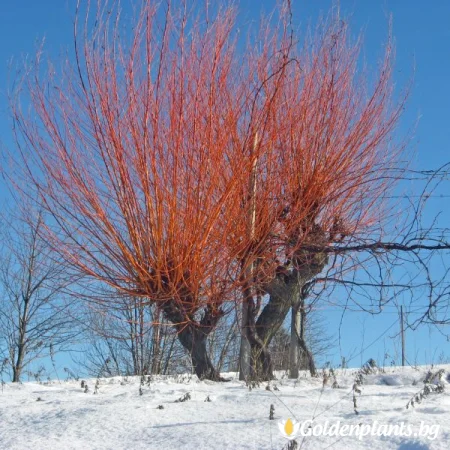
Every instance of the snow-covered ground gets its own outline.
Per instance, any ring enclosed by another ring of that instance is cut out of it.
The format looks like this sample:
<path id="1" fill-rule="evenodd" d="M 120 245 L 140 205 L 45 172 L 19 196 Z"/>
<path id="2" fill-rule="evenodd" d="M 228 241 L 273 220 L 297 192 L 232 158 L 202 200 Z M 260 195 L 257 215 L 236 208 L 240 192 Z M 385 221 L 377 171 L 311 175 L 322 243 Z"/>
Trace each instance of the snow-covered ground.
<path id="1" fill-rule="evenodd" d="M 357 400 L 359 414 L 354 414 L 352 388 L 357 369 L 335 370 L 339 388 L 332 388 L 333 380 L 329 380 L 324 387 L 323 377 L 311 378 L 303 373 L 298 380 L 289 380 L 280 373 L 268 391 L 266 382 L 251 390 L 233 374 L 225 374 L 233 380 L 226 383 L 201 382 L 192 376 L 157 377 L 140 387 L 140 378 L 121 378 L 99 379 L 98 393 L 94 395 L 96 379 L 86 379 L 89 391 L 85 393 L 78 380 L 15 384 L 6 383 L 0 393 L 0 449 L 64 450 L 69 449 L 277 449 L 287 448 L 289 440 L 282 435 L 279 424 L 290 418 L 294 424 L 312 420 L 316 435 L 326 426 L 333 436 L 297 436 L 298 449 L 392 449 L 405 450 L 450 449 L 450 387 L 446 378 L 450 371 L 450 366 L 439 366 L 432 369 L 444 368 L 446 373 L 443 379 L 447 391 L 440 394 L 431 394 L 414 408 L 405 409 L 408 400 L 424 386 L 423 380 L 430 367 L 410 368 L 387 368 L 384 373 L 367 375 Z M 336 436 L 337 425 L 343 434 L 348 434 L 344 426 L 350 425 L 382 434 L 390 424 L 400 426 L 403 421 L 404 430 L 409 436 Z M 270 404 L 275 407 L 274 420 L 269 420 Z M 188 393 L 191 398 L 183 402 L 175 402 Z M 431 426 L 428 436 L 418 436 Z M 305 424 L 303 432 L 312 432 Z"/>

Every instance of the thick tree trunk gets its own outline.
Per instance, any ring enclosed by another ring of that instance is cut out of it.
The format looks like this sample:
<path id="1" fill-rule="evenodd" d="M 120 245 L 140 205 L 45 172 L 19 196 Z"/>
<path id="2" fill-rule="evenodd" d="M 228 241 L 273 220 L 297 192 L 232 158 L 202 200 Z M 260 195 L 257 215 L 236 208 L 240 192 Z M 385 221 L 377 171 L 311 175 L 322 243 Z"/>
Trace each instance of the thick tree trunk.
<path id="1" fill-rule="evenodd" d="M 13 368 L 13 375 L 12 382 L 19 382 L 20 380 L 21 371 L 19 367 L 15 366 Z"/>
<path id="2" fill-rule="evenodd" d="M 216 381 L 222 381 L 222 379 L 214 367 L 209 357 L 207 350 L 207 339 L 208 335 L 203 332 L 194 325 L 188 325 L 177 334 L 180 342 L 190 355 L 192 361 L 192 365 L 195 373 L 199 379 L 206 379 Z"/>
<path id="3" fill-rule="evenodd" d="M 274 378 L 270 361 L 269 345 L 272 339 L 283 323 L 290 309 L 299 299 L 303 286 L 321 272 L 328 262 L 328 256 L 324 253 L 311 253 L 301 248 L 296 253 L 293 259 L 294 268 L 281 266 L 275 278 L 263 288 L 270 297 L 268 302 L 255 322 L 255 331 L 258 338 L 252 343 L 253 368 L 253 376 L 260 377 L 255 379 L 262 381 L 267 381 Z M 310 236 L 311 241 L 317 245 L 326 245 L 325 236 L 322 230 L 317 226 Z"/>
<path id="4" fill-rule="evenodd" d="M 270 296 L 269 301 L 266 305 L 256 321 L 254 326 L 255 332 L 255 338 L 251 341 L 252 349 L 252 378 L 259 381 L 268 381 L 274 378 L 273 371 L 269 349 L 270 342 L 283 323 L 288 313 L 294 298 L 298 297 L 301 284 L 295 275 L 287 278 L 278 276 L 272 282 L 267 292 Z"/>
<path id="5" fill-rule="evenodd" d="M 18 346 L 17 360 L 15 362 L 13 366 L 13 375 L 12 382 L 19 382 L 22 373 L 24 356 L 25 351 L 23 342 L 20 342 Z"/>
<path id="6" fill-rule="evenodd" d="M 190 355 L 194 371 L 199 379 L 206 379 L 214 381 L 225 381 L 220 376 L 219 372 L 215 369 L 209 357 L 207 349 L 207 339 L 212 330 L 215 328 L 223 313 L 221 310 L 213 310 L 210 308 L 205 308 L 203 318 L 198 322 L 188 315 L 183 315 L 179 307 L 175 302 L 167 301 L 162 307 L 164 314 L 174 325 L 178 332 L 177 336 L 181 344 Z"/>

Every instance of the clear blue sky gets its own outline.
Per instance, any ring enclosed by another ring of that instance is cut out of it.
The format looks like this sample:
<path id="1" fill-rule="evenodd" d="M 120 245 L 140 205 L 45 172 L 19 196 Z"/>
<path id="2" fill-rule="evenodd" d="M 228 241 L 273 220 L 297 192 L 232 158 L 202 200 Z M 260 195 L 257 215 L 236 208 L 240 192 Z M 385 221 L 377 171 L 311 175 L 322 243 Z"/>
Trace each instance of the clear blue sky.
<path id="1" fill-rule="evenodd" d="M 417 168 L 435 168 L 450 160 L 450 2 L 446 0 L 342 0 L 340 4 L 341 16 L 349 15 L 351 27 L 355 35 L 364 30 L 364 52 L 367 62 L 374 65 L 382 53 L 382 43 L 386 41 L 389 14 L 393 14 L 394 34 L 397 54 L 394 78 L 397 85 L 403 88 L 413 77 L 414 81 L 408 105 L 400 126 L 400 133 L 405 133 L 420 118 L 411 143 L 416 155 L 412 165 Z M 14 76 L 14 66 L 11 70 L 8 65 L 13 57 L 17 64 L 25 55 L 33 56 L 38 42 L 45 37 L 45 47 L 53 59 L 66 49 L 72 50 L 72 26 L 76 0 L 0 0 L 0 140 L 3 146 L 12 147 L 6 92 Z M 376 340 L 373 346 L 355 359 L 351 364 L 357 364 L 371 357 L 382 358 L 385 347 L 393 355 L 399 339 L 389 339 L 397 330 L 396 325 L 380 339 L 375 339 L 397 319 L 396 308 L 390 307 L 386 314 L 373 318 L 361 313 L 347 314 L 341 337 L 341 350 L 347 356 L 358 351 L 364 346 Z M 435 362 L 441 350 L 450 358 L 447 340 L 436 332 L 425 327 L 421 330 L 408 333 L 408 355 L 410 360 L 425 363 Z M 332 3 L 330 0 L 293 0 L 295 25 L 307 24 L 321 13 L 328 11 Z M 272 0 L 240 0 L 241 17 L 258 19 L 260 8 L 271 10 L 276 2 Z M 428 212 L 429 217 L 442 210 L 450 210 L 450 199 L 431 199 Z M 337 329 L 341 313 L 335 308 L 323 309 L 323 314 L 329 322 L 331 331 Z M 0 180 L 0 199 L 8 196 L 2 180 Z M 338 350 L 329 356 L 334 363 L 339 363 L 340 355 Z M 443 226 L 450 219 L 450 215 L 444 213 L 441 220 Z"/>

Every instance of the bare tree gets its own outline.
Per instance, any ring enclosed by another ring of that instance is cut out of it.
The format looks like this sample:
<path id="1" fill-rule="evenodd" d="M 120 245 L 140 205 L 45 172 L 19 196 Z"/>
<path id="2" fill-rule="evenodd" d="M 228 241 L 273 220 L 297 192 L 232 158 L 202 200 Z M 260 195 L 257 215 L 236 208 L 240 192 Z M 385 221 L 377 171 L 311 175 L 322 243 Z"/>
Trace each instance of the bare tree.
<path id="1" fill-rule="evenodd" d="M 124 305 L 114 308 L 109 304 L 101 305 L 87 305 L 83 320 L 87 325 L 85 332 L 87 343 L 83 361 L 79 361 L 92 374 L 98 375 L 99 373 L 105 376 L 159 374 L 171 368 L 169 362 L 174 352 L 174 342 L 177 338 L 176 334 L 171 328 L 171 324 L 162 322 L 162 313 L 153 305 L 149 305 L 140 298 L 125 298 L 121 297 L 116 301 Z"/>
<path id="2" fill-rule="evenodd" d="M 29 217 L 19 219 L 12 223 L 8 219 L 9 225 L 2 232 L 3 247 L 0 259 L 0 348 L 7 356 L 11 370 L 13 383 L 20 381 L 24 370 L 34 359 L 51 356 L 65 347 L 77 334 L 77 326 L 63 292 L 69 283 L 63 264 L 55 259 L 48 244 L 39 237 L 39 231 L 44 226 L 42 214 L 29 213 Z"/>
<path id="3" fill-rule="evenodd" d="M 240 81 L 252 75 L 240 69 L 233 40 L 235 11 L 231 8 L 222 8 L 213 16 L 209 14 L 205 29 L 194 11 L 181 5 L 144 3 L 131 32 L 131 41 L 118 31 L 121 21 L 116 7 L 98 2 L 95 22 L 83 19 L 86 28 L 75 23 L 75 61 L 64 66 L 61 84 L 48 72 L 53 88 L 49 96 L 40 79 L 39 56 L 24 84 L 17 84 L 18 89 L 27 87 L 36 113 L 31 121 L 17 103 L 13 106 L 19 148 L 29 177 L 27 188 L 37 188 L 40 204 L 54 218 L 55 226 L 47 236 L 61 256 L 85 275 L 99 281 L 127 297 L 140 297 L 150 304 L 157 304 L 165 317 L 175 327 L 179 340 L 191 357 L 197 375 L 202 378 L 220 379 L 207 354 L 207 338 L 223 315 L 221 304 L 235 299 L 235 291 L 229 275 L 236 263 L 225 256 L 227 239 L 235 224 L 222 219 L 231 208 L 239 207 L 241 199 L 237 194 L 242 166 L 232 152 L 238 150 L 236 138 L 240 105 L 245 102 L 249 84 Z M 53 175 L 39 179 L 48 169 Z M 99 301 L 98 296 L 92 295 L 92 302 Z M 27 151 L 38 150 L 32 157 Z"/>

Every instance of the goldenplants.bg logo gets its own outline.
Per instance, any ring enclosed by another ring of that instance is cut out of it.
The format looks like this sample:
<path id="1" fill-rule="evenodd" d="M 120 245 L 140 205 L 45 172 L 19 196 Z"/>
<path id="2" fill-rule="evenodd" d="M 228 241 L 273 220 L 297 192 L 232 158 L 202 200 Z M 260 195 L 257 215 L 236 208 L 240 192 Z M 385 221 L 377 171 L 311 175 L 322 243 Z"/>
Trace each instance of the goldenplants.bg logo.
<path id="1" fill-rule="evenodd" d="M 432 425 L 428 425 L 421 421 L 419 426 L 415 428 L 410 424 L 404 422 L 400 422 L 395 424 L 385 424 L 375 421 L 370 424 L 346 424 L 339 421 L 333 422 L 315 423 L 311 420 L 307 420 L 303 422 L 298 422 L 290 418 L 286 420 L 281 421 L 277 424 L 281 433 L 287 439 L 292 440 L 299 436 L 305 437 L 310 436 L 334 436 L 339 437 L 350 436 L 354 436 L 361 440 L 366 436 L 391 436 L 414 437 L 424 437 L 430 440 L 434 440 L 438 435 L 440 426 L 436 424 Z"/>
<path id="2" fill-rule="evenodd" d="M 278 422 L 278 426 L 282 435 L 286 438 L 290 440 L 294 440 L 297 435 L 300 427 L 300 423 L 295 421 L 290 418 L 286 419 L 288 420 L 285 420 Z"/>

